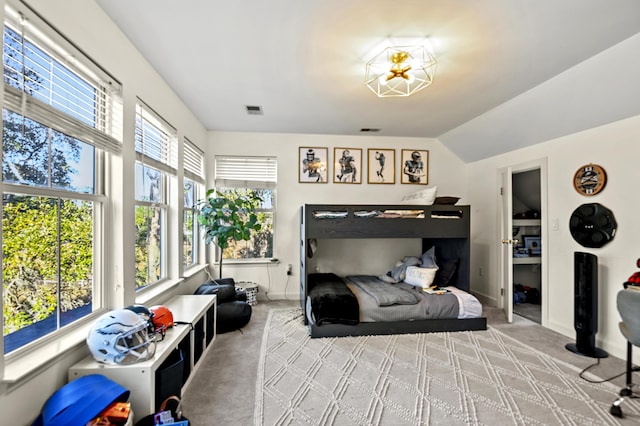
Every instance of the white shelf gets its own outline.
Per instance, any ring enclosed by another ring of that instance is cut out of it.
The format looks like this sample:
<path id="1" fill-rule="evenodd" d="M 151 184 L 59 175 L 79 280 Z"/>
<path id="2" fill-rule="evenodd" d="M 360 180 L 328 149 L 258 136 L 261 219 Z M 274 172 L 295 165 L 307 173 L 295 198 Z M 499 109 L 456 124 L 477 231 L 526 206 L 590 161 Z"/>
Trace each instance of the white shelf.
<path id="1" fill-rule="evenodd" d="M 513 226 L 541 226 L 541 220 L 539 219 L 514 219 L 512 222 Z"/>
<path id="2" fill-rule="evenodd" d="M 194 326 L 201 320 L 203 329 L 202 342 L 195 343 L 196 336 L 193 327 L 188 324 L 178 324 L 167 330 L 163 340 L 157 343 L 154 357 L 146 361 L 127 365 L 108 365 L 96 362 L 92 356 L 88 356 L 74 365 L 69 369 L 68 377 L 70 381 L 90 374 L 101 374 L 109 378 L 130 391 L 129 402 L 136 418 L 140 418 L 155 411 L 156 371 L 178 345 L 188 338 L 190 349 L 189 358 L 184 360 L 185 368 L 189 368 L 190 376 L 183 385 L 183 390 L 188 384 L 198 363 L 194 362 L 194 347 L 202 345 L 202 351 L 198 360 L 202 360 L 205 351 L 215 340 L 216 295 L 179 295 L 169 301 L 164 305 L 171 311 L 176 322 L 190 323 Z M 208 340 L 206 333 L 208 320 L 207 315 L 213 306 L 213 335 Z"/>
<path id="3" fill-rule="evenodd" d="M 513 259 L 513 263 L 514 265 L 519 264 L 541 264 L 541 257 L 514 257 Z"/>

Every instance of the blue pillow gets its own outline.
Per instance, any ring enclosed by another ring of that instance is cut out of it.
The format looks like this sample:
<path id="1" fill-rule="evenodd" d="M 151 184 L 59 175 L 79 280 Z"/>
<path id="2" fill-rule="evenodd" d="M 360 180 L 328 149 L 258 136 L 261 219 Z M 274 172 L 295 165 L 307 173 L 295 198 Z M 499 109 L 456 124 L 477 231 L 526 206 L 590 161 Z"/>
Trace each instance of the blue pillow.
<path id="1" fill-rule="evenodd" d="M 422 254 L 421 258 L 421 262 L 420 266 L 423 268 L 438 268 L 437 262 L 436 261 L 435 250 L 435 246 L 434 246 L 429 249 L 429 250 Z"/>

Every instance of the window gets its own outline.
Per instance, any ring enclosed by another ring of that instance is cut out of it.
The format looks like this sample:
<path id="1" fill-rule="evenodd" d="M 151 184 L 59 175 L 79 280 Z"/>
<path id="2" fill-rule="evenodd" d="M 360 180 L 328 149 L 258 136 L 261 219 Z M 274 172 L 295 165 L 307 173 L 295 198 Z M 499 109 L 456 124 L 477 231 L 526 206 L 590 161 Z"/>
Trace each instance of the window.
<path id="1" fill-rule="evenodd" d="M 185 138 L 184 143 L 184 170 L 183 187 L 184 193 L 183 216 L 183 265 L 185 270 L 197 264 L 199 260 L 200 254 L 199 248 L 202 246 L 197 218 L 197 201 L 203 196 L 204 176 L 204 160 L 203 153 L 193 144 Z"/>
<path id="2" fill-rule="evenodd" d="M 231 244 L 223 253 L 223 259 L 242 261 L 262 259 L 269 259 L 273 257 L 274 237 L 274 228 L 275 200 L 277 176 L 277 163 L 275 158 L 267 157 L 249 157 L 215 156 L 215 186 L 216 192 L 224 194 L 234 194 L 239 196 L 248 192 L 255 192 L 262 200 L 261 206 L 257 211 L 259 220 L 262 226 L 260 231 L 252 231 L 250 241 L 239 241 Z"/>
<path id="3" fill-rule="evenodd" d="M 106 198 L 104 191 L 104 154 L 121 152 L 122 112 L 119 83 L 106 74 L 22 4 L 19 12 L 11 7 L 6 7 L 3 40 L 4 91 L 2 153 L 2 213 L 3 331 L 4 353 L 13 356 L 34 345 L 57 336 L 68 326 L 105 307 L 101 265 L 106 262 L 100 249 L 103 235 L 103 210 Z M 73 64 L 67 57 L 77 58 Z"/>
<path id="4" fill-rule="evenodd" d="M 171 179 L 175 179 L 177 163 L 177 152 L 176 131 L 140 100 L 136 106 L 136 136 L 135 195 L 136 208 L 135 213 L 136 237 L 136 289 L 139 290 L 165 279 L 168 275 L 167 266 L 169 203 L 169 188 Z"/>

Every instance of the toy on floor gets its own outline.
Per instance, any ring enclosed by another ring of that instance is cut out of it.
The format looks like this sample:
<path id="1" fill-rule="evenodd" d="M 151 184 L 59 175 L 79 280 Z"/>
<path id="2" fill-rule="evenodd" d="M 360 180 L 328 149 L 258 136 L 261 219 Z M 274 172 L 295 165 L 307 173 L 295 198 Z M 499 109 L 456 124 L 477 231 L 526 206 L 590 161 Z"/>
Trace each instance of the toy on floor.
<path id="1" fill-rule="evenodd" d="M 640 271 L 637 271 L 629 277 L 629 278 L 623 285 L 625 289 L 629 286 L 635 286 L 640 287 Z M 636 267 L 640 268 L 640 258 L 639 258 L 636 263 Z"/>

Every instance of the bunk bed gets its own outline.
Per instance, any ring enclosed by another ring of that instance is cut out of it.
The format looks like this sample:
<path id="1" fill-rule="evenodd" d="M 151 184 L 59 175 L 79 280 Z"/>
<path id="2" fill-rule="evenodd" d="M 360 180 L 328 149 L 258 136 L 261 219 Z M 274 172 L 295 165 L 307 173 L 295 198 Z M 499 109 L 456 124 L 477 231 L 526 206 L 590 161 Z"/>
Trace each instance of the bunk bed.
<path id="1" fill-rule="evenodd" d="M 360 284 L 361 279 L 375 285 L 376 277 L 357 275 L 342 277 L 330 272 L 318 273 L 311 264 L 316 247 L 328 239 L 420 239 L 422 253 L 432 253 L 443 262 L 455 258 L 454 272 L 448 278 L 448 297 L 454 292 L 457 296 L 466 294 L 477 301 L 470 293 L 470 206 L 444 205 L 355 205 L 306 204 L 301 207 L 300 218 L 300 301 L 304 314 L 304 322 L 308 327 L 310 337 L 329 337 L 450 331 L 483 330 L 487 329 L 486 320 L 481 314 L 463 317 L 446 315 L 442 318 L 408 319 L 396 319 L 395 314 L 383 319 L 373 317 L 363 311 L 362 290 L 366 286 Z M 390 286 L 410 288 L 421 294 L 425 293 L 403 282 Z M 441 295 L 426 295 L 438 299 Z"/>

